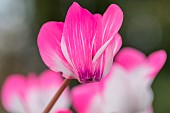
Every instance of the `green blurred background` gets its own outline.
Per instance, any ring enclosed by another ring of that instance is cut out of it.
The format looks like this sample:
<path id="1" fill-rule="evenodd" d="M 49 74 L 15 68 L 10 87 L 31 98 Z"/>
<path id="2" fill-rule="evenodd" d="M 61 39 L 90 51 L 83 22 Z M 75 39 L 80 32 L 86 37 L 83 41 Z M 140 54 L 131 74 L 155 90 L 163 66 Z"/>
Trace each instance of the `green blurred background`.
<path id="1" fill-rule="evenodd" d="M 2 86 L 3 82 L 8 75 L 14 73 L 19 73 L 26 74 L 30 72 L 35 72 L 38 74 L 47 68 L 42 61 L 39 54 L 37 46 L 37 35 L 42 24 L 48 21 L 64 21 L 65 16 L 68 8 L 72 4 L 73 0 L 0 0 L 0 87 Z M 124 13 L 124 21 L 120 33 L 122 37 L 123 41 L 123 47 L 130 46 L 138 49 L 142 51 L 147 54 L 159 49 L 165 49 L 168 55 L 170 51 L 170 1 L 166 0 L 127 0 L 129 1 L 121 0 L 77 0 L 78 3 L 83 7 L 89 10 L 93 13 L 99 13 L 103 14 L 104 12 L 110 4 L 115 3 L 119 5 L 122 9 Z M 170 113 L 170 69 L 169 71 L 170 61 L 167 60 L 166 64 L 155 80 L 152 86 L 155 94 L 154 107 L 155 113 Z M 0 106 L 0 113 L 6 113 L 1 104 Z"/>

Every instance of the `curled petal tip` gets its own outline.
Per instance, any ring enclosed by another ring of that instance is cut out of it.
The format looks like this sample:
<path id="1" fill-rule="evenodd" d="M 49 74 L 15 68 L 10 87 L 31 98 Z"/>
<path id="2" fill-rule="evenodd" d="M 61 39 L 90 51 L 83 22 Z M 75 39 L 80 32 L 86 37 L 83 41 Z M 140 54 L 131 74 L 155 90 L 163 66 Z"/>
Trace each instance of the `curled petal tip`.
<path id="1" fill-rule="evenodd" d="M 157 51 L 153 53 L 150 55 L 149 54 L 148 61 L 149 59 L 149 63 L 154 69 L 154 70 L 150 77 L 153 78 L 154 78 L 163 66 L 165 63 L 167 58 L 167 54 L 166 54 L 165 50 L 160 50 L 158 51 Z"/>
<path id="2" fill-rule="evenodd" d="M 117 56 L 116 55 L 115 61 L 123 66 L 127 69 L 130 70 L 134 68 L 136 66 L 141 64 L 145 61 L 146 57 L 145 54 L 144 54 L 136 49 L 128 47 L 121 49 Z"/>
<path id="3" fill-rule="evenodd" d="M 71 9 L 74 9 L 75 11 L 79 9 L 80 8 L 82 7 L 76 2 L 73 2 L 68 11 Z"/>
<path id="4" fill-rule="evenodd" d="M 81 6 L 76 2 L 73 2 L 72 6 L 73 5 Z"/>

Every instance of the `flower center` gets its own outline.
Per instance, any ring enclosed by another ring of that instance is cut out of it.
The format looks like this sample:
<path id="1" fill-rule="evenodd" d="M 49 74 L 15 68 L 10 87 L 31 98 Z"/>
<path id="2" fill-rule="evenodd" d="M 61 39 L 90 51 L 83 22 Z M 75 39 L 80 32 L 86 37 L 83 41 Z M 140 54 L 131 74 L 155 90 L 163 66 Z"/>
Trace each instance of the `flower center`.
<path id="1" fill-rule="evenodd" d="M 81 83 L 85 83 L 96 82 L 100 81 L 100 80 L 102 76 L 102 73 L 101 75 L 100 70 L 95 70 L 94 72 L 87 69 L 88 70 L 82 71 L 81 70 L 78 74 L 79 76 L 79 80 Z"/>

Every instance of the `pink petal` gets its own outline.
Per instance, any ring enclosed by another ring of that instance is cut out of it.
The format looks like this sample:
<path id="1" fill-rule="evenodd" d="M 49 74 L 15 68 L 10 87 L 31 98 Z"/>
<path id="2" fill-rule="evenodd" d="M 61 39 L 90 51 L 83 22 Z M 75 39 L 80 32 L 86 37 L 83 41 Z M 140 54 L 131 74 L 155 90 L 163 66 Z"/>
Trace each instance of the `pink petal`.
<path id="1" fill-rule="evenodd" d="M 105 42 L 113 38 L 114 38 L 115 35 L 119 30 L 122 24 L 123 20 L 123 13 L 119 6 L 115 4 L 113 4 L 109 6 L 105 13 L 104 13 L 102 22 L 103 28 L 103 41 Z"/>
<path id="2" fill-rule="evenodd" d="M 26 83 L 25 79 L 22 75 L 18 74 L 14 74 L 16 75 L 10 75 L 5 81 L 2 87 L 1 97 L 3 106 L 4 106 L 4 108 L 10 112 L 23 112 L 23 111 L 25 112 L 23 104 L 24 104 L 25 99 L 24 95 L 26 90 L 25 91 Z M 14 106 L 15 104 L 15 108 Z M 19 108 L 16 108 L 17 107 Z"/>
<path id="3" fill-rule="evenodd" d="M 98 59 L 105 49 L 115 36 L 118 32 L 122 24 L 123 20 L 123 13 L 119 6 L 118 6 L 114 4 L 110 5 L 104 14 L 102 20 L 102 39 L 103 44 L 99 50 L 98 50 L 93 59 L 93 61 L 97 61 L 95 60 Z M 101 37 L 97 37 L 97 38 L 101 38 Z"/>
<path id="4" fill-rule="evenodd" d="M 167 57 L 167 55 L 165 51 L 164 50 L 160 50 L 155 52 L 150 55 L 149 54 L 148 61 L 149 59 L 149 63 L 154 69 L 154 71 L 150 74 L 150 78 L 152 79 L 155 78 L 155 77 L 160 70 L 162 68 L 166 61 Z"/>
<path id="5" fill-rule="evenodd" d="M 91 103 L 92 99 L 96 94 L 97 93 L 100 91 L 100 87 L 98 87 L 99 84 L 95 82 L 96 83 L 92 83 L 80 85 L 73 88 L 71 93 L 73 106 L 77 111 L 79 113 L 86 113 L 88 109 L 91 106 L 89 106 Z"/>
<path id="6" fill-rule="evenodd" d="M 105 51 L 105 65 L 104 70 L 105 68 L 104 72 L 104 76 L 105 75 L 109 72 L 111 67 L 112 67 L 113 61 L 113 59 L 115 55 L 118 51 L 120 48 L 122 44 L 122 40 L 120 35 L 118 34 L 116 34 L 114 38 L 108 46 Z"/>
<path id="7" fill-rule="evenodd" d="M 46 65 L 51 69 L 58 72 L 59 71 L 64 73 L 68 76 L 69 74 L 70 76 L 72 72 L 69 70 L 69 66 L 67 62 L 62 53 L 60 44 L 61 42 L 63 27 L 63 23 L 61 22 L 48 22 L 43 25 L 39 33 L 38 38 L 38 45 L 40 53 L 41 56 Z"/>
<path id="8" fill-rule="evenodd" d="M 97 31 L 94 39 L 92 43 L 93 43 L 93 54 L 92 52 L 93 58 L 98 50 L 99 50 L 103 43 L 102 40 L 102 15 L 98 14 L 95 14 L 93 15 L 96 20 L 97 24 Z"/>
<path id="9" fill-rule="evenodd" d="M 26 81 L 26 85 L 25 89 L 28 91 L 28 90 L 33 88 L 37 89 L 39 84 L 39 82 L 38 84 L 39 80 L 37 80 L 37 75 L 34 73 L 29 73 L 27 77 L 26 79 L 25 77 Z M 27 88 L 28 89 L 26 89 L 26 88 Z"/>
<path id="10" fill-rule="evenodd" d="M 96 21 L 91 13 L 85 9 L 81 8 L 75 1 L 72 6 L 69 8 L 65 21 L 63 33 L 62 42 L 62 47 L 63 53 L 65 57 L 72 67 L 73 67 L 75 74 L 77 74 L 82 71 L 91 70 L 92 68 L 92 42 L 93 42 L 96 31 L 97 24 Z"/>
<path id="11" fill-rule="evenodd" d="M 39 80 L 41 81 L 39 81 L 41 86 L 43 89 L 47 89 L 52 86 L 60 86 L 61 85 L 63 80 L 60 76 L 61 76 L 61 74 L 50 70 L 45 70 L 47 71 L 42 72 L 40 76 L 39 75 Z"/>
<path id="12" fill-rule="evenodd" d="M 125 48 L 124 48 L 121 50 L 120 51 L 117 55 L 115 59 L 115 62 L 119 63 L 121 65 L 127 69 L 130 70 L 134 68 L 136 66 L 140 65 L 147 62 L 144 61 L 146 60 L 146 56 L 141 52 L 137 50 L 132 48 L 127 47 Z"/>

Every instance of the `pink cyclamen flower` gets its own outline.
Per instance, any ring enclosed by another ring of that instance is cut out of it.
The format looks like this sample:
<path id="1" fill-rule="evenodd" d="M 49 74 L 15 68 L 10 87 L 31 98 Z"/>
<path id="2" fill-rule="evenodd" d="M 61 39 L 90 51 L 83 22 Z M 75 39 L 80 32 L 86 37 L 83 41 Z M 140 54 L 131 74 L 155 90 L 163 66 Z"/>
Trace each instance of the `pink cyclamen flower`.
<path id="1" fill-rule="evenodd" d="M 120 48 L 122 43 L 121 37 L 118 33 L 122 23 L 123 19 L 123 14 L 122 10 L 118 6 L 114 4 L 110 5 L 106 11 L 103 15 L 97 14 L 92 14 L 87 10 L 81 7 L 78 3 L 74 2 L 69 9 L 66 16 L 65 22 L 48 22 L 43 25 L 39 33 L 38 38 L 38 45 L 41 57 L 47 66 L 51 69 L 58 72 L 64 72 L 63 76 L 66 78 L 73 78 L 77 79 L 82 83 L 98 81 L 105 75 L 109 72 L 112 64 L 113 58 L 117 52 Z"/>
<path id="2" fill-rule="evenodd" d="M 45 108 L 53 96 L 57 91 L 62 83 L 63 79 L 59 76 L 57 76 L 61 74 L 48 70 L 46 70 L 39 76 L 37 77 L 34 73 L 28 75 L 30 76 L 24 77 L 23 75 L 17 74 L 12 75 L 8 77 L 4 83 L 2 88 L 1 95 L 2 104 L 7 111 L 11 113 L 41 113 Z M 65 109 L 68 109 L 70 105 L 70 101 L 68 89 L 66 89 L 61 96 L 56 104 L 55 104 L 50 112 L 51 113 L 70 113 L 72 112 Z"/>
<path id="3" fill-rule="evenodd" d="M 151 113 L 153 112 L 152 108 L 153 94 L 151 87 L 151 85 L 153 80 L 164 64 L 166 60 L 166 54 L 164 50 L 157 51 L 153 53 L 147 57 L 142 53 L 134 49 L 130 48 L 124 48 L 118 54 L 115 59 L 115 63 L 114 63 L 110 72 L 107 77 L 102 80 L 101 82 L 82 85 L 75 87 L 72 91 L 72 99 L 74 108 L 79 112 L 77 113 Z"/>

